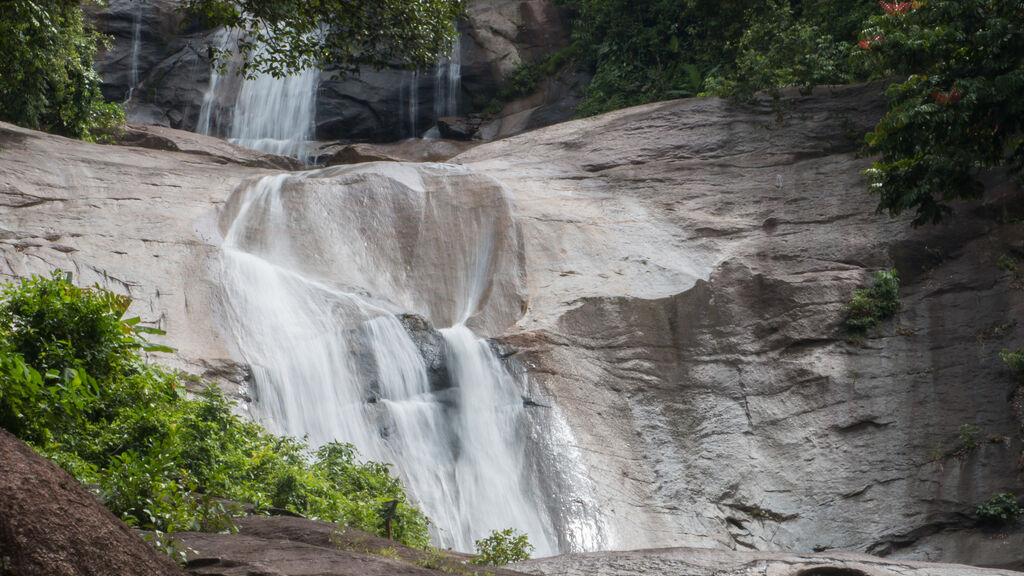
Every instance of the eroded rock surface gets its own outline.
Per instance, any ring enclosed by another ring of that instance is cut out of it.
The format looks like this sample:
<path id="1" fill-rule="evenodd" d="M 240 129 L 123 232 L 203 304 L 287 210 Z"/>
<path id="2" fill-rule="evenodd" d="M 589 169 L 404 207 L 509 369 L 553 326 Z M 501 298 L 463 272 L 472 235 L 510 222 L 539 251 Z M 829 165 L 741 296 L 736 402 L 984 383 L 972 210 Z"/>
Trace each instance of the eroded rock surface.
<path id="1" fill-rule="evenodd" d="M 709 98 L 654 104 L 556 126 L 475 148 L 454 159 L 505 181 L 515 198 L 526 247 L 529 310 L 504 340 L 566 412 L 586 460 L 608 523 L 610 547 L 620 549 L 680 545 L 792 550 L 855 549 L 900 557 L 1021 567 L 1024 536 L 1020 530 L 986 532 L 975 525 L 974 508 L 997 492 L 1020 490 L 1020 438 L 1007 396 L 1014 385 L 997 351 L 1024 346 L 1024 294 L 1019 277 L 997 266 L 999 257 L 1023 246 L 1021 190 L 996 180 L 984 202 L 959 205 L 956 216 L 941 226 L 912 230 L 908 221 L 875 214 L 862 173 L 870 161 L 855 157 L 856 142 L 843 134 L 863 134 L 881 114 L 880 86 L 822 90 L 779 113 L 769 102 L 748 108 Z M 872 271 L 897 267 L 903 278 L 900 314 L 858 343 L 844 327 L 844 306 L 854 289 L 869 284 Z M 955 457 L 963 424 L 978 427 L 980 445 Z"/>
<path id="2" fill-rule="evenodd" d="M 5 430 L 0 429 L 0 576 L 99 576 L 113 574 L 128 576 L 183 576 L 184 572 L 165 555 L 158 553 L 105 508 L 95 495 L 91 494 L 72 477 Z"/>
<path id="3" fill-rule="evenodd" d="M 74 281 L 82 286 L 99 285 L 135 299 L 129 313 L 167 331 L 167 337 L 153 337 L 178 349 L 174 355 L 154 354 L 152 360 L 229 384 L 245 376 L 245 367 L 237 363 L 230 344 L 222 340 L 218 318 L 224 304 L 217 278 L 217 247 L 221 241 L 216 211 L 240 180 L 268 172 L 231 162 L 218 152 L 225 143 L 187 133 L 194 142 L 209 142 L 209 153 L 173 152 L 123 146 L 103 146 L 40 133 L 0 123 L 0 279 L 7 281 L 36 274 L 45 275 L 58 268 L 73 273 Z"/>
<path id="4" fill-rule="evenodd" d="M 1021 573 L 1003 570 L 987 569 L 964 565 L 911 562 L 893 562 L 862 554 L 839 552 L 827 554 L 809 554 L 729 551 L 689 548 L 574 554 L 523 562 L 512 566 L 528 574 L 568 576 L 629 576 L 637 574 L 657 574 L 667 576 L 746 576 L 754 574 L 768 576 L 1015 576 Z"/>

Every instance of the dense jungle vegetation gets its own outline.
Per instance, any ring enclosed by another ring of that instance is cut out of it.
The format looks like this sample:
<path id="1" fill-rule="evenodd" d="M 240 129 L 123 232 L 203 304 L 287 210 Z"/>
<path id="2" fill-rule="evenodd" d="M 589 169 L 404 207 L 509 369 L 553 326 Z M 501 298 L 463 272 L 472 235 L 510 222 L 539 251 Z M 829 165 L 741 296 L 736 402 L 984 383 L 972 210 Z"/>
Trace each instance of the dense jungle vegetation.
<path id="1" fill-rule="evenodd" d="M 871 191 L 879 196 L 878 210 L 894 216 L 912 210 L 914 225 L 938 221 L 951 212 L 950 201 L 981 196 L 980 170 L 1007 166 L 1019 176 L 1024 165 L 1024 102 L 1017 96 L 1024 91 L 1024 2 L 1017 0 L 923 0 L 900 2 L 865 0 L 564 0 L 576 14 L 573 51 L 594 77 L 577 112 L 584 116 L 638 104 L 679 97 L 714 95 L 743 100 L 764 89 L 778 98 L 780 88 L 840 84 L 891 77 L 888 112 L 865 138 L 864 153 L 878 158 L 868 173 Z"/>
<path id="2" fill-rule="evenodd" d="M 75 287 L 69 275 L 55 272 L 51 278 L 34 277 L 4 287 L 0 299 L 0 425 L 64 468 L 84 484 L 96 487 L 108 508 L 134 527 L 162 532 L 191 530 L 232 531 L 235 506 L 220 499 L 250 504 L 257 510 L 277 508 L 385 535 L 385 519 L 395 505 L 392 532 L 395 539 L 420 549 L 428 544 L 427 518 L 407 499 L 403 486 L 385 464 L 361 460 L 352 445 L 333 443 L 312 451 L 303 440 L 273 435 L 254 422 L 232 415 L 230 404 L 214 385 L 193 396 L 185 393 L 189 378 L 144 362 L 138 352 L 167 350 L 144 341 L 142 335 L 160 331 L 142 326 L 137 318 L 123 318 L 131 300 L 104 290 Z"/>

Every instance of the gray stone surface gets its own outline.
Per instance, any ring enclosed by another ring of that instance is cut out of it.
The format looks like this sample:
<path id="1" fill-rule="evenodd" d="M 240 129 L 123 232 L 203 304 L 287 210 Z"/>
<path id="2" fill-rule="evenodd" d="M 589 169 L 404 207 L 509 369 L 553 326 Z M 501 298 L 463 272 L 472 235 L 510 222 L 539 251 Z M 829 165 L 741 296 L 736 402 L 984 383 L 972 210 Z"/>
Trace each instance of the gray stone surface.
<path id="1" fill-rule="evenodd" d="M 1018 278 L 996 266 L 999 256 L 1023 245 L 1021 190 L 1009 184 L 995 185 L 983 202 L 961 205 L 947 225 L 912 230 L 907 219 L 876 215 L 861 172 L 870 163 L 853 155 L 857 144 L 843 133 L 864 133 L 880 112 L 879 86 L 821 90 L 814 98 L 801 98 L 781 118 L 768 102 L 748 108 L 712 99 L 660 103 L 560 125 L 478 147 L 453 159 L 504 180 L 516 201 L 526 247 L 529 308 L 504 340 L 564 409 L 587 461 L 608 524 L 611 547 L 620 549 L 681 545 L 790 550 L 850 549 L 915 558 L 1020 567 L 1024 561 L 1024 533 L 979 533 L 973 508 L 997 492 L 1020 489 L 1020 433 L 1007 399 L 1013 383 L 996 352 L 1024 346 L 1024 291 Z M 868 284 L 873 270 L 898 267 L 904 280 L 900 314 L 859 343 L 847 342 L 843 308 L 853 290 Z M 973 425 L 994 439 L 959 457 L 952 457 L 961 424 Z M 968 537 L 972 546 L 953 545 Z"/>
<path id="2" fill-rule="evenodd" d="M 987 569 L 964 565 L 911 562 L 894 562 L 862 554 L 839 552 L 824 554 L 808 554 L 713 550 L 690 548 L 678 548 L 621 552 L 571 554 L 513 564 L 513 568 L 526 573 L 549 576 L 630 576 L 638 574 L 668 576 L 950 576 L 1014 576 L 1022 573 L 1003 570 Z"/>
<path id="3" fill-rule="evenodd" d="M 216 153 L 224 144 L 218 140 L 186 134 L 195 143 L 208 142 L 210 153 L 176 152 L 130 147 L 97 145 L 27 130 L 0 122 L 0 281 L 63 269 L 71 272 L 79 285 L 99 285 L 135 299 L 128 313 L 167 331 L 166 337 L 153 336 L 153 340 L 175 346 L 176 354 L 151 354 L 153 361 L 237 385 L 247 370 L 235 361 L 229 344 L 224 342 L 217 318 L 222 306 L 221 289 L 217 281 L 218 209 L 241 178 L 270 172 L 240 165 Z"/>

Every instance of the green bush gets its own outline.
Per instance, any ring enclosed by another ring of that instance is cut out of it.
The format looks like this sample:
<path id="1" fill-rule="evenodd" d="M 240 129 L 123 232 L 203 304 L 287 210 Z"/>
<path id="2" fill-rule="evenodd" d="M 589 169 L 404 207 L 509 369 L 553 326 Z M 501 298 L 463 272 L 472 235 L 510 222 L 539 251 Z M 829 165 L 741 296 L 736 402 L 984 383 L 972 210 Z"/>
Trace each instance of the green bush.
<path id="1" fill-rule="evenodd" d="M 1024 349 L 1013 351 L 1004 349 L 999 353 L 1002 360 L 1009 368 L 1015 380 L 1019 385 L 1024 386 Z"/>
<path id="2" fill-rule="evenodd" d="M 1015 495 L 1011 493 L 1002 493 L 994 496 L 984 503 L 978 506 L 976 512 L 980 520 L 985 523 L 1000 525 L 1009 525 L 1015 523 L 1017 519 L 1024 511 L 1017 503 Z"/>
<path id="3" fill-rule="evenodd" d="M 489 536 L 475 542 L 476 556 L 470 563 L 495 566 L 501 566 L 511 563 L 529 559 L 532 552 L 535 548 L 529 543 L 527 535 L 512 528 L 508 528 L 500 531 L 494 529 Z"/>
<path id="4" fill-rule="evenodd" d="M 1019 176 L 1024 168 L 1024 141 L 1019 137 L 1024 126 L 1024 102 L 1019 96 L 1024 90 L 1024 15 L 1019 2 L 1003 0 L 933 0 L 926 2 L 901 3 L 901 10 L 876 10 L 861 35 L 864 40 L 858 56 L 877 74 L 902 79 L 888 87 L 888 111 L 866 138 L 865 153 L 879 156 L 867 173 L 871 191 L 879 195 L 878 210 L 894 215 L 913 210 L 915 226 L 938 221 L 952 212 L 953 200 L 979 198 L 984 188 L 978 177 L 981 169 L 1006 166 Z"/>
<path id="5" fill-rule="evenodd" d="M 743 98 L 758 90 L 852 81 L 866 78 L 867 68 L 849 56 L 865 19 L 878 6 L 873 2 L 851 2 L 847 0 L 737 1 L 691 0 L 681 3 L 661 0 L 563 0 L 577 15 L 572 36 L 585 65 L 595 75 L 576 114 L 586 116 L 637 104 L 696 95 L 702 93 Z"/>
<path id="6" fill-rule="evenodd" d="M 0 298 L 0 425 L 25 440 L 83 482 L 99 483 L 106 505 L 133 527 L 164 532 L 184 530 L 231 530 L 230 510 L 215 498 L 251 503 L 258 508 L 279 507 L 301 514 L 384 534 L 383 505 L 398 501 L 391 528 L 397 540 L 419 548 L 428 544 L 427 519 L 407 498 L 402 485 L 385 464 L 360 461 L 354 446 L 331 443 L 314 452 L 301 440 L 269 434 L 259 424 L 233 416 L 230 404 L 213 385 L 191 398 L 185 392 L 186 377 L 143 363 L 135 351 L 148 345 L 138 339 L 138 319 L 122 319 L 130 301 L 102 290 L 74 287 L 68 275 L 56 273 L 50 278 L 33 278 L 5 287 Z"/>
<path id="7" fill-rule="evenodd" d="M 900 305 L 899 294 L 899 278 L 896 268 L 886 271 L 875 271 L 872 287 L 865 289 L 859 289 L 854 292 L 846 308 L 846 325 L 852 329 L 862 331 L 872 328 L 884 319 L 893 316 Z"/>
<path id="8" fill-rule="evenodd" d="M 87 26 L 79 2 L 68 0 L 8 0 L 0 7 L 0 119 L 30 128 L 43 130 L 74 137 L 89 139 L 123 122 L 123 112 L 119 104 L 105 103 L 100 93 L 100 78 L 93 69 L 93 56 L 102 38 Z"/>

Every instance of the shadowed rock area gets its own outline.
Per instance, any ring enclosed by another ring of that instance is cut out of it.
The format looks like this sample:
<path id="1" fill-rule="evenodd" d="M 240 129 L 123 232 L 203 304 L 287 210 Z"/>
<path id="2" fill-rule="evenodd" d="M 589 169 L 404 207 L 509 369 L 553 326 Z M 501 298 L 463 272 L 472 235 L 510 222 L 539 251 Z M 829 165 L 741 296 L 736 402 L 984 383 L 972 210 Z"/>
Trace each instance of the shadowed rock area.
<path id="1" fill-rule="evenodd" d="M 0 576 L 104 576 L 114 574 L 129 576 L 181 576 L 185 573 L 166 556 L 159 554 L 109 511 L 72 477 L 5 430 L 0 429 Z"/>

